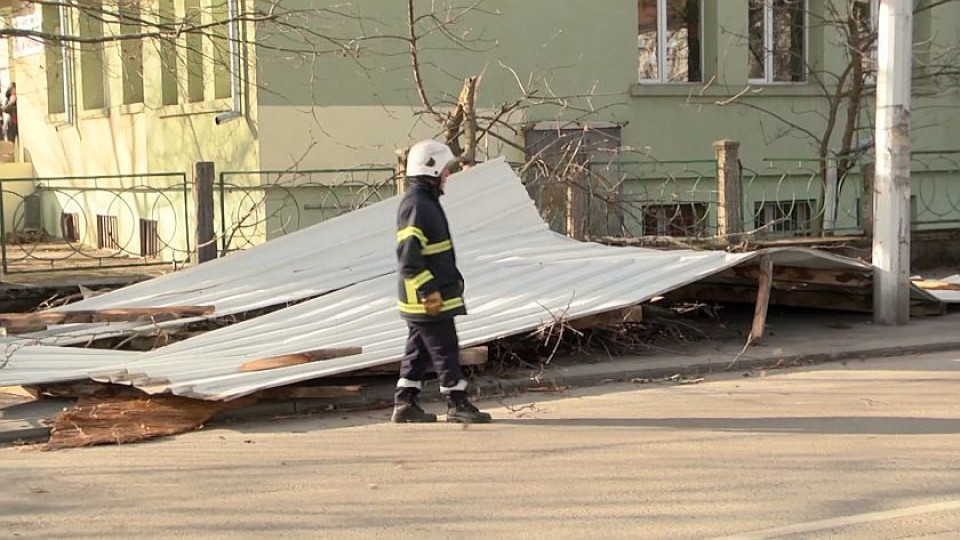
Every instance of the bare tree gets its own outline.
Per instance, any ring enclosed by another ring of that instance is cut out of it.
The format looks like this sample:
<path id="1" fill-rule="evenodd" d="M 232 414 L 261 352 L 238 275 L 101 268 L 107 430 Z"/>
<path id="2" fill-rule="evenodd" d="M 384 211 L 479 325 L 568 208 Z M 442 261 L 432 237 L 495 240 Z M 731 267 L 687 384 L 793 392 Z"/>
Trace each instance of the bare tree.
<path id="1" fill-rule="evenodd" d="M 836 176 L 842 179 L 862 162 L 862 157 L 872 149 L 873 118 L 871 114 L 875 91 L 877 29 L 875 8 L 877 4 L 869 0 L 823 0 L 823 11 L 804 11 L 804 1 L 788 0 L 773 18 L 774 51 L 767 50 L 763 40 L 756 38 L 763 23 L 764 0 L 751 0 L 749 51 L 752 66 L 763 66 L 765 57 L 774 54 L 775 80 L 797 81 L 808 80 L 816 90 L 817 104 L 808 110 L 794 104 L 788 113 L 766 107 L 751 99 L 752 95 L 764 91 L 751 85 L 737 93 L 734 98 L 717 102 L 721 106 L 737 106 L 752 109 L 777 122 L 782 127 L 773 134 L 772 141 L 788 135 L 802 137 L 816 150 L 822 194 L 832 166 L 836 168 Z M 916 43 L 916 51 L 923 51 L 924 60 L 916 63 L 915 86 L 927 95 L 939 93 L 955 87 L 960 79 L 960 50 L 955 47 L 939 50 L 931 43 Z M 843 52 L 843 61 L 837 69 L 826 69 L 809 61 L 803 47 L 790 47 L 803 39 L 804 19 L 810 20 L 810 26 L 836 38 L 834 45 Z M 934 0 L 918 3 L 914 14 L 922 13 L 957 0 Z M 814 226 L 816 230 L 822 229 L 824 216 L 820 214 Z"/>

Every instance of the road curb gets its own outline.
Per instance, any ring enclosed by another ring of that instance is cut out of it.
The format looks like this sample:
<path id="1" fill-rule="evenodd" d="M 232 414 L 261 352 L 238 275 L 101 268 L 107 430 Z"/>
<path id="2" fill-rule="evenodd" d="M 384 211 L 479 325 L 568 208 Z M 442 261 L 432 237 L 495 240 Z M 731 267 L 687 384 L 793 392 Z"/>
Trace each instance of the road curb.
<path id="1" fill-rule="evenodd" d="M 627 382 L 637 379 L 657 380 L 675 376 L 688 377 L 765 368 L 780 369 L 858 359 L 930 354 L 943 352 L 960 351 L 960 340 L 935 343 L 820 353 L 787 355 L 773 355 L 762 358 L 741 359 L 730 368 L 730 359 L 669 367 L 622 369 L 614 368 L 583 374 L 549 371 L 537 380 L 529 377 L 510 379 L 481 376 L 473 379 L 470 392 L 479 399 L 527 391 L 532 388 L 591 387 L 613 382 Z M 346 412 L 386 408 L 392 405 L 393 387 L 391 383 L 368 386 L 359 394 L 347 397 L 263 403 L 227 412 L 214 418 L 211 422 L 259 420 L 284 415 L 302 415 L 332 411 Z M 425 384 L 424 396 L 435 396 L 436 380 Z"/>
<path id="2" fill-rule="evenodd" d="M 524 392 L 534 388 L 591 387 L 613 382 L 627 382 L 637 379 L 658 380 L 675 376 L 689 377 L 749 370 L 761 368 L 780 369 L 848 360 L 931 354 L 945 352 L 960 351 L 960 340 L 942 342 L 819 353 L 786 355 L 772 355 L 761 358 L 741 359 L 731 366 L 730 359 L 652 368 L 624 368 L 612 365 L 607 369 L 593 369 L 588 373 L 576 373 L 577 365 L 548 371 L 538 379 L 527 377 L 510 379 L 482 376 L 473 379 L 471 391 L 479 399 Z M 211 427 L 241 421 L 259 420 L 334 411 L 344 412 L 387 408 L 393 403 L 393 382 L 368 386 L 360 393 L 346 397 L 266 402 L 226 411 L 216 416 L 208 423 Z M 0 445 L 47 441 L 51 428 L 27 425 L 23 427 L 7 426 L 0 419 Z M 424 388 L 426 396 L 437 396 L 437 381 L 429 381 Z"/>

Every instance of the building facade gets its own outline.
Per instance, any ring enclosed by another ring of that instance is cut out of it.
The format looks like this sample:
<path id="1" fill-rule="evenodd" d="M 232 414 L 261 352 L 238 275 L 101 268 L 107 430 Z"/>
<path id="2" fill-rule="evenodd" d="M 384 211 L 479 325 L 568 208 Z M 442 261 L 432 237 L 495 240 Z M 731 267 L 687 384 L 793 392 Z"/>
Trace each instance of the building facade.
<path id="1" fill-rule="evenodd" d="M 462 8 L 446 2 L 415 1 L 418 76 L 414 73 L 406 3 L 387 0 L 345 4 L 316 0 L 295 0 L 274 5 L 304 13 L 293 32 L 254 23 L 216 26 L 208 34 L 179 36 L 174 39 L 40 44 L 22 37 L 11 39 L 9 74 L 18 84 L 21 152 L 37 178 L 142 175 L 143 189 L 165 188 L 165 195 L 138 193 L 125 198 L 119 226 L 134 239 L 138 220 L 147 213 L 163 227 L 186 209 L 178 187 L 197 161 L 213 161 L 219 171 L 349 170 L 367 167 L 393 167 L 396 150 L 442 130 L 424 112 L 423 96 L 439 111 L 456 101 L 464 78 L 482 73 L 478 102 L 481 117 L 500 119 L 480 140 L 480 154 L 524 162 L 543 138 L 591 130 L 604 135 L 585 161 L 616 188 L 616 199 L 636 202 L 637 213 L 597 219 L 605 232 L 619 227 L 622 234 L 708 234 L 715 220 L 710 205 L 716 193 L 713 142 L 733 138 L 741 143 L 746 228 L 777 222 L 769 230 L 808 227 L 820 213 L 820 226 L 854 230 L 861 222 L 861 162 L 869 159 L 876 43 L 850 37 L 875 35 L 879 0 L 601 0 L 559 3 L 554 0 L 488 0 Z M 949 151 L 960 150 L 960 99 L 954 65 L 960 45 L 960 4 L 918 1 L 914 27 L 916 82 L 912 140 L 916 151 L 937 153 L 923 164 L 915 184 L 918 222 L 940 222 L 960 216 L 957 165 Z M 136 32 L 136 28 L 49 5 L 8 6 L 10 27 L 97 38 Z M 225 13 L 270 7 L 240 0 L 157 0 L 119 5 L 118 9 L 205 21 L 222 20 Z M 48 213 L 102 214 L 116 195 L 72 197 L 59 194 Z M 295 209 L 300 225 L 319 220 L 322 204 L 298 201 Z M 845 90 L 855 76 L 864 82 L 857 107 Z M 238 185 L 263 184 L 264 174 L 235 175 Z M 845 170 L 843 149 L 863 156 L 855 168 Z M 285 210 L 255 220 L 282 224 L 291 220 Z M 243 214 L 241 197 L 232 197 L 223 212 Z M 256 242 L 270 234 L 252 233 Z"/>

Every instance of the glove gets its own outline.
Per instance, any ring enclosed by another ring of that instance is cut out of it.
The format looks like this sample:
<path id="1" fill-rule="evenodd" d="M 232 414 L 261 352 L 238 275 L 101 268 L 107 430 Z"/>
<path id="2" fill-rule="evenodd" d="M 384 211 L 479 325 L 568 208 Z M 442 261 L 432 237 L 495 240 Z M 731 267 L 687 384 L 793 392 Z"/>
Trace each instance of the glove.
<path id="1" fill-rule="evenodd" d="M 439 315 L 442 309 L 443 299 L 439 291 L 429 294 L 423 301 L 427 314 L 434 316 Z"/>

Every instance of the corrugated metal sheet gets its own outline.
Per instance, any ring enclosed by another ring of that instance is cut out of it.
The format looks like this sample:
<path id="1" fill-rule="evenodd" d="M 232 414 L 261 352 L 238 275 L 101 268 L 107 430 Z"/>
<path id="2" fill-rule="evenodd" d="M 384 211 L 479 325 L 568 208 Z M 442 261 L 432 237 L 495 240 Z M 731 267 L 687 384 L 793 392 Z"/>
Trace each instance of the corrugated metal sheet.
<path id="1" fill-rule="evenodd" d="M 951 304 L 960 303 L 960 291 L 942 290 L 929 290 L 928 292 L 935 297 L 941 302 Z M 948 283 L 960 285 L 960 274 L 956 274 L 939 280 Z"/>
<path id="2" fill-rule="evenodd" d="M 0 338 L 0 386 L 28 385 L 88 379 L 90 371 L 111 364 L 118 364 L 135 361 L 140 358 L 142 353 L 135 352 L 46 346 L 38 345 L 32 341 L 13 338 Z"/>
<path id="3" fill-rule="evenodd" d="M 395 247 L 395 223 L 398 198 L 392 198 L 309 228 L 284 236 L 255 248 L 60 308 L 65 311 L 134 307 L 158 307 L 180 305 L 207 305 L 216 307 L 214 318 L 317 296 L 357 283 L 393 273 L 396 265 L 391 255 Z M 531 217 L 529 200 L 516 197 L 500 198 L 496 192 L 474 185 L 477 174 L 462 173 L 450 182 L 450 193 L 443 201 L 458 243 L 458 253 L 464 252 L 490 235 L 511 234 L 519 235 L 546 231 L 547 227 L 535 214 Z M 93 336 L 101 338 L 123 335 L 153 328 L 171 328 L 202 319 L 189 318 L 147 326 L 127 323 L 71 325 L 54 326 L 47 331 L 24 335 L 47 344 L 65 345 L 86 342 Z"/>
<path id="4" fill-rule="evenodd" d="M 135 385 L 149 392 L 165 392 L 211 400 L 234 399 L 258 390 L 397 361 L 402 353 L 406 330 L 396 311 L 394 263 L 394 199 L 301 232 L 258 249 L 77 304 L 88 309 L 124 306 L 212 304 L 223 314 L 338 290 L 285 309 L 118 362 L 115 357 L 105 358 L 100 365 L 88 368 L 93 378 Z M 662 251 L 639 248 L 618 248 L 574 241 L 551 232 L 539 216 L 521 183 L 503 161 L 481 165 L 454 178 L 444 199 L 467 284 L 467 303 L 471 314 L 457 321 L 463 347 L 534 330 L 561 317 L 572 319 L 633 305 L 761 255 L 695 251 Z M 276 355 L 347 346 L 362 346 L 361 355 L 261 372 L 238 373 L 239 366 L 247 361 Z M 801 266 L 869 269 L 862 263 L 800 248 L 767 250 L 777 263 Z"/>

